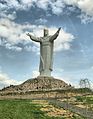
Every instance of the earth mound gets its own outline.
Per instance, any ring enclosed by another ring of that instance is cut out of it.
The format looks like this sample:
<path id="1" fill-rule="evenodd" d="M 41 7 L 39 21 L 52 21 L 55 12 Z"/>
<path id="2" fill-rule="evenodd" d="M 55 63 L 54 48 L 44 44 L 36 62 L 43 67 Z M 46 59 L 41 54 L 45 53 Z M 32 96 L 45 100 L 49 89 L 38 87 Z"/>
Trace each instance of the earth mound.
<path id="1" fill-rule="evenodd" d="M 7 87 L 2 89 L 2 91 L 6 91 L 10 92 L 17 91 L 22 91 L 20 92 L 24 91 L 22 92 L 27 91 L 31 91 L 46 90 L 53 90 L 64 89 L 68 89 L 73 87 L 70 85 L 69 85 L 62 80 L 51 77 L 45 77 L 37 76 L 39 77 L 30 79 L 19 85 L 11 85 Z"/>

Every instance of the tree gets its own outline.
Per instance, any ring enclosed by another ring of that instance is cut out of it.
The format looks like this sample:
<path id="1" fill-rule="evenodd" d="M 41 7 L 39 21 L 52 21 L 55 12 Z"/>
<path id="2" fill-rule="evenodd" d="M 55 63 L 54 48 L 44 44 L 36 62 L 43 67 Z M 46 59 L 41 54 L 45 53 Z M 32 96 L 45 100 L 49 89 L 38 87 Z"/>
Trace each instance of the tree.
<path id="1" fill-rule="evenodd" d="M 91 86 L 90 85 L 89 79 L 87 78 L 83 79 L 81 79 L 79 83 L 81 89 L 82 88 L 89 88 L 89 90 Z"/>

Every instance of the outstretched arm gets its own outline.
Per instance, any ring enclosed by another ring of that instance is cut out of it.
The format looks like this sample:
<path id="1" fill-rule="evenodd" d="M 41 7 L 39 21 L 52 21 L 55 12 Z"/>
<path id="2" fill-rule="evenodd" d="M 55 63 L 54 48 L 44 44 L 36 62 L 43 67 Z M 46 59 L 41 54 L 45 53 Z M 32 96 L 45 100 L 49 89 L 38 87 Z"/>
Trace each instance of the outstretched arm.
<path id="1" fill-rule="evenodd" d="M 40 42 L 40 38 L 34 36 L 28 33 L 27 36 L 29 36 L 32 41 Z"/>
<path id="2" fill-rule="evenodd" d="M 50 37 L 50 41 L 54 41 L 58 36 L 61 29 L 61 27 L 60 27 L 55 34 Z"/>

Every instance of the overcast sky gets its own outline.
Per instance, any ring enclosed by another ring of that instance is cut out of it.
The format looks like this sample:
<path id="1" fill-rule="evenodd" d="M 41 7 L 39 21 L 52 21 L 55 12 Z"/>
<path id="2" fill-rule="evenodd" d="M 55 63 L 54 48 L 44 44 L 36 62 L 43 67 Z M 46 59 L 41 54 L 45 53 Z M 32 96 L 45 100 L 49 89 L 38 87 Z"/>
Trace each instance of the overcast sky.
<path id="1" fill-rule="evenodd" d="M 87 78 L 93 82 L 93 27 L 93 0 L 0 0 L 0 88 L 4 88 L 2 87 L 12 84 L 19 84 L 28 79 L 34 77 L 38 75 L 39 63 L 39 44 L 31 41 L 27 35 L 26 37 L 26 33 L 30 33 L 38 37 L 43 36 L 43 30 L 46 26 L 49 30 L 50 35 L 55 33 L 60 26 L 62 28 L 58 37 L 55 42 L 54 53 L 54 60 L 52 76 L 61 78 L 62 80 L 75 86 L 78 86 L 79 80 L 83 78 Z"/>

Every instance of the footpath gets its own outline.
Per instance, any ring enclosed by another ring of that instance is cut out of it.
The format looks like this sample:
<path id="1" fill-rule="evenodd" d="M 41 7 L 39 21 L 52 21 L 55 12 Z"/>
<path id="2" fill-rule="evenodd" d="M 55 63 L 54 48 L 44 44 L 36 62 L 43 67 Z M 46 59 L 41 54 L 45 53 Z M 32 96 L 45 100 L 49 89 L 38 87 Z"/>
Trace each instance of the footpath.
<path id="1" fill-rule="evenodd" d="M 88 109 L 75 106 L 75 105 L 67 103 L 68 102 L 64 102 L 57 100 L 49 100 L 50 103 L 61 108 L 67 109 L 73 112 L 82 116 L 87 119 L 93 119 L 93 111 L 89 111 Z"/>

